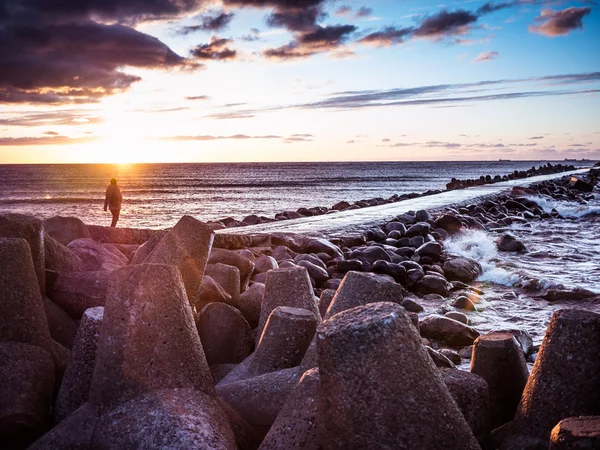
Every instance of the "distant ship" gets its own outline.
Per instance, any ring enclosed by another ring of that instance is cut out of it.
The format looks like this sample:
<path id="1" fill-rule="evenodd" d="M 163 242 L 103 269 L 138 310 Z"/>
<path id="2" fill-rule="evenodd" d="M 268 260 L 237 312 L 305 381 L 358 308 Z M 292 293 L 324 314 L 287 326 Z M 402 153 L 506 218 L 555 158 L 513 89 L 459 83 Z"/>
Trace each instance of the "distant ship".
<path id="1" fill-rule="evenodd" d="M 499 159 L 499 162 L 511 162 L 511 160 L 507 159 Z"/>

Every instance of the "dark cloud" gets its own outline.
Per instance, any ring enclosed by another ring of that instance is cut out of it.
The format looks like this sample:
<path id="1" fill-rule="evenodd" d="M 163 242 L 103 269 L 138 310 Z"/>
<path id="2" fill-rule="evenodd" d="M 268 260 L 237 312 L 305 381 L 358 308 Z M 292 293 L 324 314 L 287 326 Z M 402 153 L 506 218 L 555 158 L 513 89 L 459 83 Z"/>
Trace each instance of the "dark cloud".
<path id="1" fill-rule="evenodd" d="M 402 43 L 414 33 L 414 28 L 403 28 L 390 26 L 379 31 L 368 34 L 360 39 L 359 42 L 378 46 L 389 46 L 393 44 L 398 44 Z"/>
<path id="2" fill-rule="evenodd" d="M 233 41 L 230 39 L 220 38 L 213 36 L 208 44 L 202 44 L 197 46 L 190 50 L 190 54 L 194 57 L 203 60 L 218 60 L 223 61 L 236 59 L 237 54 L 237 50 L 229 48 L 228 45 Z"/>
<path id="3" fill-rule="evenodd" d="M 317 23 L 327 17 L 327 14 L 323 12 L 320 6 L 305 8 L 276 11 L 267 17 L 267 25 L 271 27 L 283 27 L 293 31 L 303 31 L 310 30 L 316 27 Z"/>
<path id="4" fill-rule="evenodd" d="M 93 137 L 71 138 L 66 136 L 56 135 L 49 135 L 51 136 L 33 137 L 20 137 L 16 138 L 8 137 L 0 138 L 0 146 L 26 146 L 49 145 L 59 145 L 78 144 L 82 144 L 95 141 L 97 138 Z"/>
<path id="5" fill-rule="evenodd" d="M 350 25 L 332 25 L 324 27 L 318 26 L 310 31 L 296 35 L 295 40 L 281 47 L 266 50 L 262 53 L 268 58 L 285 60 L 286 59 L 305 58 L 320 53 L 336 50 L 348 40 L 350 35 L 356 31 L 357 27 Z"/>
<path id="6" fill-rule="evenodd" d="M 235 15 L 234 13 L 228 13 L 223 10 L 219 10 L 217 11 L 211 11 L 203 15 L 197 17 L 201 23 L 197 25 L 185 26 L 177 30 L 178 35 L 179 34 L 185 35 L 199 31 L 210 31 L 208 32 L 220 31 L 226 29 L 233 19 Z"/>
<path id="7" fill-rule="evenodd" d="M 199 95 L 197 96 L 188 96 L 184 98 L 187 100 L 194 100 L 192 101 L 199 100 L 209 100 L 210 98 L 209 96 L 205 95 Z"/>
<path id="8" fill-rule="evenodd" d="M 260 40 L 260 30 L 256 28 L 252 28 L 249 33 L 245 34 L 239 38 L 243 41 L 249 42 L 252 42 Z"/>
<path id="9" fill-rule="evenodd" d="M 491 13 L 500 10 L 512 7 L 515 5 L 515 2 L 508 2 L 494 3 L 488 2 L 483 5 L 477 9 L 477 15 L 483 15 Z"/>
<path id="10" fill-rule="evenodd" d="M 192 67 L 186 59 L 178 55 L 158 39 L 124 24 L 159 17 L 173 17 L 185 12 L 195 10 L 200 2 L 188 0 L 129 1 L 121 0 L 63 0 L 59 2 L 50 2 L 43 0 L 21 0 L 0 11 L 0 103 L 92 103 L 103 97 L 121 92 L 127 89 L 141 78 L 124 72 L 122 68 L 133 67 L 154 69 L 159 68 Z M 112 24 L 102 23 L 94 20 L 118 21 Z"/>
<path id="11" fill-rule="evenodd" d="M 478 16 L 470 11 L 460 9 L 452 12 L 443 10 L 438 13 L 425 18 L 418 27 L 414 30 L 414 36 L 424 38 L 442 39 L 443 37 L 462 35 L 467 33 L 472 25 L 477 21 Z"/>
<path id="12" fill-rule="evenodd" d="M 569 32 L 578 28 L 583 30 L 583 18 L 591 12 L 591 7 L 570 7 L 564 10 L 557 11 L 550 9 L 543 9 L 540 17 L 536 18 L 536 25 L 530 25 L 528 29 L 532 32 L 551 37 L 567 35 Z"/>
<path id="13" fill-rule="evenodd" d="M 355 17 L 360 18 L 368 17 L 372 15 L 373 14 L 373 10 L 372 8 L 363 6 L 356 11 Z"/>

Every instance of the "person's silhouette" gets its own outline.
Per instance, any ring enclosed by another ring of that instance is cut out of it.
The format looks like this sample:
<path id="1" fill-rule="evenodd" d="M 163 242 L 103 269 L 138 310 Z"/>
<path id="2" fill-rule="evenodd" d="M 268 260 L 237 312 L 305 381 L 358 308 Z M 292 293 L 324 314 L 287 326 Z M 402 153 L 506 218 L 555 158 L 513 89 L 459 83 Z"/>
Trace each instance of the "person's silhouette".
<path id="1" fill-rule="evenodd" d="M 112 220 L 111 227 L 116 227 L 119 218 L 122 201 L 122 196 L 119 188 L 117 185 L 117 180 L 114 178 L 112 178 L 109 185 L 106 190 L 106 193 L 104 207 L 104 211 L 107 211 L 107 207 L 109 209 L 112 215 Z"/>

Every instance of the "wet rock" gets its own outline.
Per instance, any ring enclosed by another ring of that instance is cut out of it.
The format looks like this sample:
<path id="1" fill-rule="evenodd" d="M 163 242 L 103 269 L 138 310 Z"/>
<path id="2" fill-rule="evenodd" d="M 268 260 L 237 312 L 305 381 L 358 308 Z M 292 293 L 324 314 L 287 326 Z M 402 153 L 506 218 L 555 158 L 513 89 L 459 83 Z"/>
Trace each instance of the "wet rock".
<path id="1" fill-rule="evenodd" d="M 339 261 L 337 264 L 337 271 L 341 273 L 346 273 L 352 271 L 365 271 L 369 269 L 370 265 L 369 263 L 364 263 L 358 259 L 351 259 L 349 260 Z"/>
<path id="2" fill-rule="evenodd" d="M 509 333 L 492 332 L 479 337 L 474 344 L 471 365 L 471 372 L 480 376 L 488 383 L 492 407 L 491 423 L 493 429 L 511 420 L 514 415 L 529 374 L 526 362 L 522 352 L 513 335 Z"/>
<path id="3" fill-rule="evenodd" d="M 446 356 L 435 350 L 429 346 L 425 346 L 426 350 L 436 367 L 441 368 L 445 368 L 454 369 L 456 368 L 453 362 L 448 358 Z"/>
<path id="4" fill-rule="evenodd" d="M 385 232 L 389 235 L 392 231 L 396 231 L 399 232 L 400 236 L 404 235 L 405 234 L 407 229 L 404 223 L 400 222 L 389 222 L 389 223 L 385 225 Z"/>
<path id="5" fill-rule="evenodd" d="M 474 302 L 468 297 L 463 295 L 456 298 L 451 304 L 452 307 L 469 311 L 477 311 L 477 309 Z"/>
<path id="6" fill-rule="evenodd" d="M 467 325 L 469 324 L 469 320 L 467 316 L 463 313 L 454 311 L 450 311 L 452 312 L 448 312 L 443 316 L 452 319 Z"/>
<path id="7" fill-rule="evenodd" d="M 449 289 L 447 281 L 443 278 L 435 275 L 427 274 L 422 278 L 418 281 L 415 287 L 416 292 L 423 295 L 430 294 L 438 294 L 445 297 L 449 296 Z"/>
<path id="8" fill-rule="evenodd" d="M 354 259 L 371 264 L 378 260 L 382 260 L 386 261 L 391 262 L 391 259 L 387 252 L 382 248 L 377 246 L 372 246 L 370 247 L 364 247 L 353 251 L 350 256 L 350 259 Z"/>
<path id="9" fill-rule="evenodd" d="M 197 326 L 208 365 L 219 364 L 236 364 L 241 362 L 249 356 L 254 346 L 254 341 L 249 324 L 237 309 L 223 303 L 210 303 L 201 310 Z"/>
<path id="10" fill-rule="evenodd" d="M 239 293 L 244 292 L 247 288 L 251 277 L 255 269 L 255 262 L 254 262 L 237 252 L 223 249 L 213 248 L 210 253 L 208 264 L 223 264 L 236 267 L 239 271 L 240 282 Z"/>
<path id="11" fill-rule="evenodd" d="M 44 242 L 45 269 L 53 271 L 60 274 L 81 271 L 83 270 L 83 263 L 78 256 L 65 246 L 48 235 L 44 235 Z"/>
<path id="12" fill-rule="evenodd" d="M 563 418 L 578 416 L 594 415 L 600 404 L 600 390 L 597 383 L 600 378 L 600 359 L 597 354 L 600 343 L 600 314 L 582 310 L 573 310 L 563 309 L 555 312 L 551 319 L 534 365 L 526 385 L 518 408 L 513 421 L 514 434 L 540 439 L 547 443 L 552 429 Z"/>
<path id="13" fill-rule="evenodd" d="M 294 263 L 300 265 L 298 264 L 302 261 L 308 261 L 324 269 L 327 269 L 326 265 L 323 260 L 318 257 L 318 256 L 311 254 L 299 254 L 293 259 Z"/>
<path id="14" fill-rule="evenodd" d="M 421 334 L 424 338 L 432 339 L 443 342 L 454 348 L 471 345 L 479 335 L 477 331 L 470 327 L 460 322 L 445 317 L 434 315 L 430 315 L 421 320 L 420 324 Z"/>
<path id="15" fill-rule="evenodd" d="M 420 268 L 418 269 L 408 269 L 407 272 L 407 283 L 409 287 L 414 285 L 418 283 L 425 275 L 423 270 Z"/>
<path id="16" fill-rule="evenodd" d="M 442 250 L 442 245 L 437 242 L 428 242 L 417 248 L 416 253 L 421 256 L 428 256 L 435 260 L 439 260 Z"/>
<path id="17" fill-rule="evenodd" d="M 319 376 L 318 369 L 312 369 L 305 372 L 283 407 L 258 450 L 277 450 L 281 449 L 292 450 L 319 450 L 316 424 L 317 408 L 317 399 L 319 383 Z"/>
<path id="18" fill-rule="evenodd" d="M 425 241 L 424 237 L 422 236 L 415 236 L 411 237 L 409 242 L 409 246 L 415 248 L 419 248 L 424 245 Z M 419 255 L 415 252 L 416 255 L 421 256 Z"/>
<path id="19" fill-rule="evenodd" d="M 87 309 L 105 305 L 106 294 L 111 273 L 104 271 L 97 272 L 79 272 L 68 274 L 59 275 L 57 280 L 52 289 L 48 295 L 57 305 L 63 309 L 74 319 L 78 320 Z"/>
<path id="20" fill-rule="evenodd" d="M 421 345 L 419 336 L 403 309 L 397 303 L 377 302 L 342 312 L 323 322 L 318 331 L 318 347 L 320 380 L 317 419 L 319 437 L 322 448 L 397 448 L 398 442 L 409 443 L 414 448 L 475 449 L 479 447 L 464 418 L 438 375 L 437 370 Z"/>
<path id="21" fill-rule="evenodd" d="M 583 416 L 579 417 L 572 417 L 561 420 L 551 432 L 551 441 L 549 450 L 573 450 L 596 449 L 600 448 L 600 416 Z"/>
<path id="22" fill-rule="evenodd" d="M 474 374 L 460 370 L 442 369 L 439 373 L 446 386 L 454 399 L 471 429 L 479 444 L 484 448 L 490 437 L 490 402 L 487 383 L 484 379 Z"/>
<path id="23" fill-rule="evenodd" d="M 265 291 L 265 285 L 261 283 L 253 283 L 246 291 L 241 294 L 238 300 L 234 305 L 242 314 L 252 328 L 255 328 L 259 323 L 261 307 Z"/>
<path id="24" fill-rule="evenodd" d="M 428 222 L 431 218 L 429 214 L 426 210 L 419 210 L 415 213 L 415 217 L 418 222 Z"/>
<path id="25" fill-rule="evenodd" d="M 311 312 L 303 309 L 287 307 L 277 307 L 271 313 L 259 341 L 255 352 L 247 358 L 227 375 L 219 384 L 226 384 L 284 369 L 295 367 L 300 364 L 315 333 L 318 322 L 317 317 Z"/>
<path id="26" fill-rule="evenodd" d="M 405 283 L 407 278 L 407 273 L 405 268 L 401 265 L 397 263 L 392 263 L 382 260 L 378 260 L 372 265 L 371 270 L 376 273 L 379 273 L 391 276 L 396 282 L 401 283 Z"/>
<path id="27" fill-rule="evenodd" d="M 271 270 L 279 268 L 277 261 L 272 256 L 263 255 L 254 260 L 255 268 L 254 273 L 265 273 Z"/>
<path id="28" fill-rule="evenodd" d="M 461 257 L 461 258 L 450 259 L 445 262 L 443 266 L 444 274 L 448 280 L 453 281 L 458 280 L 467 283 L 472 281 L 482 274 L 482 267 L 475 259 Z"/>
<path id="29" fill-rule="evenodd" d="M 274 309 L 279 306 L 286 306 L 305 309 L 313 313 L 320 319 L 317 305 L 308 273 L 304 267 L 294 267 L 296 268 L 277 269 L 268 272 L 265 285 L 265 292 L 261 310 L 258 330 L 261 335 L 264 327 L 269 316 Z"/>
<path id="30" fill-rule="evenodd" d="M 312 279 L 319 285 L 323 283 L 329 279 L 329 275 L 327 271 L 323 268 L 307 260 L 302 261 L 298 262 L 298 266 L 306 268 L 308 272 L 311 279 Z"/>
<path id="31" fill-rule="evenodd" d="M 43 221 L 44 232 L 46 233 L 57 241 L 65 246 L 67 246 L 71 241 L 82 238 L 91 238 L 91 235 L 87 227 L 80 219 L 73 217 L 66 217 L 56 216 Z"/>
<path id="32" fill-rule="evenodd" d="M 176 266 L 182 275 L 188 298 L 191 304 L 195 303 L 214 238 L 214 233 L 203 223 L 189 216 L 183 216 L 179 221 L 159 243 L 143 262 L 147 264 L 164 264 Z"/>
<path id="33" fill-rule="evenodd" d="M 458 232 L 462 227 L 462 223 L 459 219 L 452 215 L 447 214 L 443 215 L 435 221 L 435 228 L 439 228 L 444 230 L 450 234 L 454 234 Z"/>
<path id="34" fill-rule="evenodd" d="M 521 252 L 526 250 L 525 245 L 512 233 L 508 232 L 500 236 L 496 241 L 497 246 L 500 251 L 513 252 Z"/>
<path id="35" fill-rule="evenodd" d="M 238 300 L 240 293 L 240 272 L 237 267 L 220 263 L 208 264 L 205 270 L 205 275 L 210 277 L 227 292 L 233 301 Z"/>
<path id="36" fill-rule="evenodd" d="M 55 423 L 59 423 L 81 406 L 87 401 L 93 373 L 97 347 L 104 311 L 103 307 L 90 308 L 83 314 L 73 347 L 70 360 L 63 378 L 55 404 L 54 417 Z"/>
<path id="37" fill-rule="evenodd" d="M 423 308 L 420 304 L 413 300 L 409 298 L 405 299 L 400 303 L 402 307 L 403 307 L 409 312 L 413 312 L 418 313 L 423 311 Z"/>
<path id="38" fill-rule="evenodd" d="M 146 258 L 154 249 L 160 242 L 169 232 L 161 230 L 155 233 L 144 243 L 140 245 L 134 254 L 130 264 L 140 264 L 144 262 Z"/>
<path id="39" fill-rule="evenodd" d="M 460 355 L 455 351 L 450 349 L 444 349 L 439 349 L 439 353 L 447 358 L 455 364 L 458 365 L 462 362 L 462 359 Z"/>
<path id="40" fill-rule="evenodd" d="M 322 284 L 321 288 L 325 289 L 326 290 L 337 290 L 341 284 L 342 280 L 341 278 L 331 278 Z M 341 276 L 341 274 L 334 273 L 333 276 Z"/>
<path id="41" fill-rule="evenodd" d="M 194 306 L 198 312 L 205 306 L 210 303 L 219 302 L 230 304 L 232 303 L 232 297 L 224 288 L 211 277 L 204 274 Z"/>
<path id="42" fill-rule="evenodd" d="M 20 238 L 25 240 L 29 244 L 30 250 L 30 255 L 38 281 L 38 285 L 41 293 L 45 294 L 46 289 L 45 282 L 44 234 L 42 221 L 34 217 L 18 214 L 0 214 L 0 238 Z"/>
<path id="43" fill-rule="evenodd" d="M 425 222 L 419 222 L 415 224 L 410 226 L 407 230 L 405 234 L 406 237 L 423 236 L 427 235 L 431 230 L 431 226 L 429 223 Z"/>
<path id="44" fill-rule="evenodd" d="M 77 323 L 69 317 L 69 315 L 61 308 L 45 296 L 43 300 L 44 309 L 51 337 L 69 350 L 72 348 L 74 342 L 78 327 Z"/>

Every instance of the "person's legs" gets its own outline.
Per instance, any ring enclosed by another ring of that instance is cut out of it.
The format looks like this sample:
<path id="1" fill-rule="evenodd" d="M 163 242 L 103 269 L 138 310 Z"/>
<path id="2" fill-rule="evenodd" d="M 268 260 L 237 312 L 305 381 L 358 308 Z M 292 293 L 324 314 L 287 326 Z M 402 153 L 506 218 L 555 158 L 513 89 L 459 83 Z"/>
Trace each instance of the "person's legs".
<path id="1" fill-rule="evenodd" d="M 113 218 L 112 219 L 111 227 L 116 227 L 119 218 L 120 212 L 120 210 L 116 209 L 112 209 L 111 212 Z"/>

